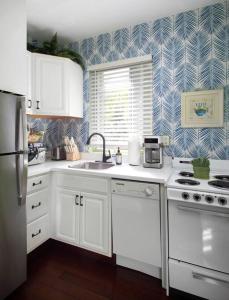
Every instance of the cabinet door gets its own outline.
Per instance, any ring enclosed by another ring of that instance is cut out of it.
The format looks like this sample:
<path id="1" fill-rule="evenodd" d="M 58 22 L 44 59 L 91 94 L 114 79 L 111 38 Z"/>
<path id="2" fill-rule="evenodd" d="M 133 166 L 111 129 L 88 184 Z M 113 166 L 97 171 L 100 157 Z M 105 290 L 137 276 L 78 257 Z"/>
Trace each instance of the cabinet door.
<path id="1" fill-rule="evenodd" d="M 33 102 L 35 106 L 34 110 L 36 114 L 59 115 L 66 115 L 68 110 L 68 104 L 66 100 L 65 94 L 65 67 L 63 59 L 61 58 L 48 55 L 36 54 L 32 54 L 32 76 L 33 80 L 32 84 Z"/>
<path id="2" fill-rule="evenodd" d="M 26 55 L 27 61 L 27 91 L 26 96 L 27 100 L 26 105 L 26 113 L 28 114 L 32 114 L 32 99 L 31 80 L 31 73 L 32 65 L 31 67 L 32 53 L 28 51 L 27 51 Z"/>
<path id="3" fill-rule="evenodd" d="M 68 242 L 72 244 L 73 242 L 74 244 L 78 243 L 79 237 L 79 207 L 78 202 L 79 194 L 78 192 L 62 189 L 58 189 L 56 199 L 56 237 L 62 241 Z"/>
<path id="4" fill-rule="evenodd" d="M 108 236 L 109 232 L 108 225 L 108 198 L 105 196 L 95 194 L 87 193 L 81 193 L 80 206 L 81 209 L 80 214 L 80 244 L 81 246 L 99 253 L 108 253 Z"/>
<path id="5" fill-rule="evenodd" d="M 69 109 L 68 114 L 69 116 L 78 117 L 83 117 L 83 72 L 81 67 L 77 64 L 70 60 L 66 60 L 66 69 L 67 77 L 66 75 L 67 85 L 68 86 L 67 90 L 69 105 Z"/>

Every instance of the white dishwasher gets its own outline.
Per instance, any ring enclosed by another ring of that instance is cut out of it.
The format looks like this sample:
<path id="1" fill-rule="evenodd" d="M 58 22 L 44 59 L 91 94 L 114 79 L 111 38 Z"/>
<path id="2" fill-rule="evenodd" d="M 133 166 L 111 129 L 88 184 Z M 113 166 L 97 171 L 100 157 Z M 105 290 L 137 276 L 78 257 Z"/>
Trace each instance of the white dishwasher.
<path id="1" fill-rule="evenodd" d="M 117 256 L 117 264 L 123 265 L 130 268 L 135 269 L 156 277 L 160 278 L 161 258 L 160 220 L 160 203 L 159 184 L 124 180 L 114 179 L 112 181 L 112 215 L 113 237 L 113 251 Z"/>

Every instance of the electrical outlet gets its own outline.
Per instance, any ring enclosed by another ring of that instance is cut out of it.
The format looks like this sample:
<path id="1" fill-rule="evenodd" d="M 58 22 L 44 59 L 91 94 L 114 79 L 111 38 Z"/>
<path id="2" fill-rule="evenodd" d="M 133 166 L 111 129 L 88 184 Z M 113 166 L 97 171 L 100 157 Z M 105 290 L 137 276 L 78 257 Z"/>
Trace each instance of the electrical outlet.
<path id="1" fill-rule="evenodd" d="M 163 145 L 165 146 L 169 146 L 170 144 L 170 137 L 168 136 L 163 136 Z"/>

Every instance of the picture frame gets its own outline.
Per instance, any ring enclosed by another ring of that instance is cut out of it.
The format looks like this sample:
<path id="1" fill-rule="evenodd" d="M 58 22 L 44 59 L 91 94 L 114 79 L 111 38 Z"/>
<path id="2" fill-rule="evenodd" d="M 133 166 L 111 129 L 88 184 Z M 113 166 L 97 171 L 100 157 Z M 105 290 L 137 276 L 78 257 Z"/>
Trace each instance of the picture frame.
<path id="1" fill-rule="evenodd" d="M 208 90 L 189 92 L 182 93 L 181 98 L 181 127 L 188 128 L 197 128 L 220 127 L 224 127 L 224 93 L 223 89 L 217 89 L 215 90 Z"/>

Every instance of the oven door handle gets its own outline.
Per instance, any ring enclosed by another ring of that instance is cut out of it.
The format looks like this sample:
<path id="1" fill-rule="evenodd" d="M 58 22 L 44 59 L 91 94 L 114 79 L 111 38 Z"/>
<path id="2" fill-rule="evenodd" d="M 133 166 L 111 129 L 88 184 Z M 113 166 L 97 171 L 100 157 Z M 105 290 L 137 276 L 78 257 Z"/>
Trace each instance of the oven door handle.
<path id="1" fill-rule="evenodd" d="M 192 277 L 195 279 L 201 280 L 205 282 L 213 284 L 223 286 L 227 286 L 225 287 L 229 288 L 229 282 L 227 280 L 220 278 L 215 277 L 205 274 L 200 273 L 198 272 L 194 272 L 194 270 L 192 273 Z"/>
<path id="2" fill-rule="evenodd" d="M 229 214 L 225 213 L 223 213 L 207 210 L 196 208 L 186 207 L 188 206 L 177 205 L 177 208 L 180 210 L 187 211 L 191 212 L 200 213 L 206 214 L 219 217 L 229 218 Z"/>

